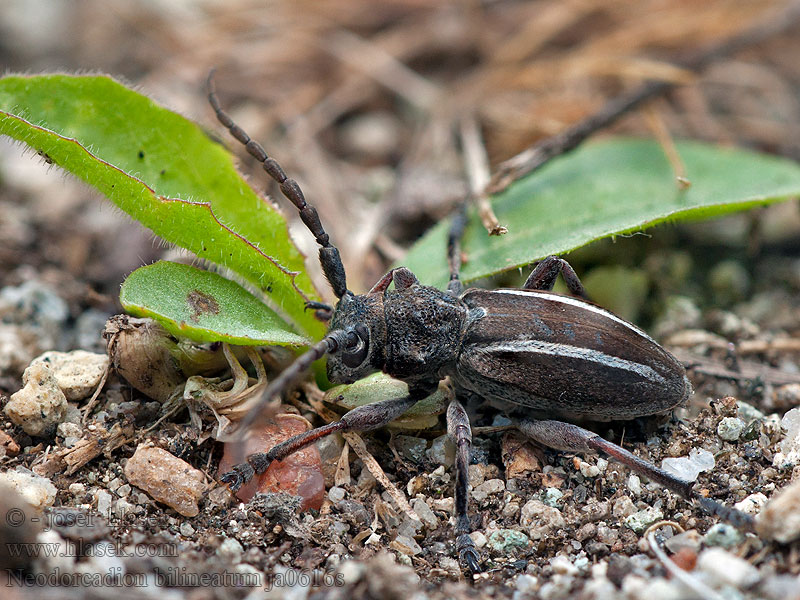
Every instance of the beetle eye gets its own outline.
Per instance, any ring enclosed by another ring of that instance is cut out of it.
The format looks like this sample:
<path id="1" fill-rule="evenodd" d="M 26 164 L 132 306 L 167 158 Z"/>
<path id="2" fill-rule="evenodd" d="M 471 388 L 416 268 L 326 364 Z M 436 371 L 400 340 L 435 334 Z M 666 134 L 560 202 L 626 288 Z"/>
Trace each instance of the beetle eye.
<path id="1" fill-rule="evenodd" d="M 368 342 L 369 336 L 367 328 L 362 325 L 358 325 L 354 331 L 349 331 L 346 336 L 342 357 L 342 361 L 344 365 L 350 368 L 358 367 L 367 357 L 369 346 Z"/>

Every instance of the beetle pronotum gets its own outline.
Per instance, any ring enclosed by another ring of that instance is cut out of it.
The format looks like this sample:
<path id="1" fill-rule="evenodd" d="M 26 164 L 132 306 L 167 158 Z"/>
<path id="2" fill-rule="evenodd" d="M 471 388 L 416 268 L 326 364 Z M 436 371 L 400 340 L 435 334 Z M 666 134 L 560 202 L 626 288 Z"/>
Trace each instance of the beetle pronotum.
<path id="1" fill-rule="evenodd" d="M 464 289 L 459 279 L 461 235 L 466 221 L 463 212 L 454 219 L 447 247 L 451 279 L 446 291 L 420 284 L 414 274 L 404 267 L 392 269 L 365 294 L 357 296 L 347 288 L 345 271 L 337 249 L 330 241 L 314 208 L 306 202 L 298 184 L 222 110 L 214 88 L 212 72 L 208 79 L 208 99 L 219 120 L 277 182 L 319 244 L 320 263 L 338 301 L 335 307 L 313 304 L 331 317 L 328 334 L 274 379 L 262 395 L 265 403 L 286 390 L 314 361 L 328 355 L 327 372 L 332 383 L 351 383 L 379 369 L 408 384 L 409 395 L 356 408 L 339 420 L 291 438 L 265 452 L 253 454 L 219 478 L 235 490 L 272 463 L 333 432 L 374 430 L 387 424 L 433 392 L 441 379 L 450 376 L 456 394 L 446 412 L 448 434 L 456 446 L 455 518 L 456 547 L 461 563 L 474 572 L 479 571 L 479 554 L 470 535 L 467 474 L 472 440 L 469 418 L 458 396 L 475 393 L 507 413 L 520 431 L 532 440 L 554 449 L 575 452 L 602 452 L 736 525 L 751 529 L 752 517 L 696 493 L 690 483 L 677 478 L 590 431 L 567 421 L 594 420 L 621 420 L 667 412 L 686 401 L 692 390 L 681 363 L 639 328 L 587 301 L 583 286 L 567 261 L 550 255 L 538 264 L 521 289 L 484 290 Z M 559 273 L 573 297 L 550 292 Z M 257 408 L 241 423 L 244 428 L 254 420 Z"/>

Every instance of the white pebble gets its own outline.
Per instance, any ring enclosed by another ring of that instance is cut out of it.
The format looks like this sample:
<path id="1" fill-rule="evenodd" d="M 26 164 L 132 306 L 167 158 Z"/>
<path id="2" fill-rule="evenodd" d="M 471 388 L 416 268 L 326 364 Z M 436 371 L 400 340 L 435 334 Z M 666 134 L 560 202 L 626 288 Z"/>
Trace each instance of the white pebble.
<path id="1" fill-rule="evenodd" d="M 719 547 L 714 547 L 707 549 L 700 553 L 697 563 L 697 568 L 707 574 L 721 584 L 727 584 L 737 588 L 747 588 L 758 582 L 759 576 L 757 568 L 745 560 L 734 555 Z"/>
<path id="2" fill-rule="evenodd" d="M 52 506 L 55 500 L 57 489 L 50 479 L 35 474 L 25 469 L 20 468 L 20 470 L 8 471 L 0 474 L 0 484 L 5 483 L 14 489 L 34 508 L 41 510 Z"/>
<path id="3" fill-rule="evenodd" d="M 688 457 L 668 458 L 662 460 L 661 468 L 667 472 L 687 482 L 695 482 L 700 472 L 708 471 L 714 468 L 715 462 L 713 454 L 707 450 L 695 448 L 691 450 Z"/>

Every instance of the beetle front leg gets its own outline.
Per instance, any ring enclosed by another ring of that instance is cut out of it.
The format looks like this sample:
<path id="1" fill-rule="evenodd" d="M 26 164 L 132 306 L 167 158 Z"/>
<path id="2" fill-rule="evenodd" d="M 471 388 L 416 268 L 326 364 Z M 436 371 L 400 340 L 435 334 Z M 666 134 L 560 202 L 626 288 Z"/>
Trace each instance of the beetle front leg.
<path id="1" fill-rule="evenodd" d="M 660 484 L 688 500 L 694 500 L 708 512 L 719 516 L 733 525 L 746 530 L 754 530 L 754 520 L 750 515 L 703 496 L 693 490 L 693 484 L 672 475 L 615 444 L 604 439 L 597 434 L 572 424 L 554 420 L 538 420 L 520 419 L 514 424 L 522 433 L 541 444 L 559 450 L 581 453 L 586 452 L 601 452 L 625 465 L 634 471 Z"/>
<path id="2" fill-rule="evenodd" d="M 456 541 L 456 547 L 461 563 L 467 566 L 473 574 L 480 571 L 478 551 L 470 535 L 472 529 L 468 514 L 468 470 L 471 454 L 472 435 L 468 416 L 464 408 L 458 400 L 454 399 L 449 404 L 446 416 L 448 436 L 456 447 L 455 467 L 456 473 L 455 493 Z"/>
<path id="3" fill-rule="evenodd" d="M 235 492 L 255 475 L 263 473 L 274 460 L 282 460 L 291 454 L 332 433 L 353 431 L 360 432 L 380 428 L 402 415 L 418 401 L 429 394 L 424 392 L 417 392 L 405 397 L 390 399 L 358 407 L 345 414 L 340 420 L 294 436 L 263 453 L 250 454 L 245 462 L 235 465 L 232 470 L 223 474 L 220 478 L 221 482 L 229 484 L 230 489 Z"/>
<path id="4" fill-rule="evenodd" d="M 584 287 L 571 265 L 565 260 L 555 256 L 548 256 L 539 263 L 531 273 L 523 285 L 523 289 L 534 290 L 541 290 L 550 291 L 554 286 L 557 276 L 561 273 L 567 287 L 571 294 L 587 300 L 589 299 Z"/>

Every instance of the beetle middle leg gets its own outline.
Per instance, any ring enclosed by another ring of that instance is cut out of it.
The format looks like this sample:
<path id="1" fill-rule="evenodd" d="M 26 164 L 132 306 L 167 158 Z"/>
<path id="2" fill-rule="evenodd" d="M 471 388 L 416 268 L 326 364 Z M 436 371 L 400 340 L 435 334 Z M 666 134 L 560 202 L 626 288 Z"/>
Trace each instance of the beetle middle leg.
<path id="1" fill-rule="evenodd" d="M 545 258 L 536 266 L 522 286 L 523 289 L 534 290 L 542 290 L 549 291 L 553 289 L 557 276 L 561 274 L 570 293 L 586 300 L 589 299 L 584 287 L 571 265 L 566 260 L 552 255 Z"/>
<path id="2" fill-rule="evenodd" d="M 472 436 L 469 418 L 462 404 L 454 398 L 449 404 L 446 415 L 448 436 L 456 447 L 455 465 L 456 475 L 455 491 L 456 547 L 461 563 L 467 565 L 473 574 L 480 571 L 478 552 L 470 534 L 472 530 L 468 513 L 468 470 L 471 454 Z"/>
<path id="3" fill-rule="evenodd" d="M 606 440 L 597 434 L 575 425 L 555 420 L 542 420 L 520 419 L 515 422 L 516 427 L 525 435 L 546 446 L 559 450 L 579 453 L 588 452 L 601 452 L 625 465 L 634 471 L 660 484 L 688 500 L 694 500 L 708 512 L 719 516 L 735 526 L 752 531 L 755 522 L 751 516 L 706 497 L 694 491 L 692 483 L 678 478 L 613 443 Z"/>

